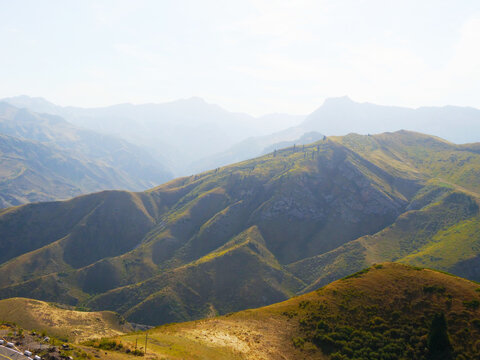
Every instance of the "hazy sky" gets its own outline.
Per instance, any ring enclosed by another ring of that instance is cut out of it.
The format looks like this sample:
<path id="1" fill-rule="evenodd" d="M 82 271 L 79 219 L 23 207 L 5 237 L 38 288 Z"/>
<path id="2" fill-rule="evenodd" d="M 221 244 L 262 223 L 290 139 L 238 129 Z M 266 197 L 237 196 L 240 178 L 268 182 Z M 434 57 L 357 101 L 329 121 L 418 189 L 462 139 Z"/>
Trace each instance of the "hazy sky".
<path id="1" fill-rule="evenodd" d="M 480 0 L 398 0 L 331 0 L 250 1 L 212 0 L 132 1 L 0 0 L 0 97 L 24 94 L 44 97 L 60 105 L 99 106 L 124 102 L 141 103 L 166 101 L 194 96 L 199 96 L 230 110 L 247 112 L 256 115 L 273 112 L 309 113 L 321 104 L 326 97 L 348 95 L 355 100 L 386 104 L 409 106 L 454 104 L 480 107 Z"/>

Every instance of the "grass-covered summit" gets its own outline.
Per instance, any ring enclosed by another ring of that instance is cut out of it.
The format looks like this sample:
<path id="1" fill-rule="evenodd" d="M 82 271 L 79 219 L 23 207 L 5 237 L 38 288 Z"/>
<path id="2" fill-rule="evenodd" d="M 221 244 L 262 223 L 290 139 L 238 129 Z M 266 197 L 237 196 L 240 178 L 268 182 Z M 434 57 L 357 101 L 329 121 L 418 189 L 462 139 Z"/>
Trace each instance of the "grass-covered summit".
<path id="1" fill-rule="evenodd" d="M 351 135 L 327 138 L 311 145 L 281 149 L 261 157 L 188 177 L 180 178 L 143 193 L 105 192 L 83 196 L 64 202 L 41 203 L 6 209 L 0 212 L 0 297 L 25 296 L 101 309 L 118 311 L 132 321 L 154 324 L 205 317 L 278 302 L 357 271 L 373 263 L 398 261 L 436 268 L 478 280 L 480 246 L 478 204 L 480 185 L 480 148 L 478 144 L 456 145 L 435 137 L 404 131 L 370 136 Z"/>

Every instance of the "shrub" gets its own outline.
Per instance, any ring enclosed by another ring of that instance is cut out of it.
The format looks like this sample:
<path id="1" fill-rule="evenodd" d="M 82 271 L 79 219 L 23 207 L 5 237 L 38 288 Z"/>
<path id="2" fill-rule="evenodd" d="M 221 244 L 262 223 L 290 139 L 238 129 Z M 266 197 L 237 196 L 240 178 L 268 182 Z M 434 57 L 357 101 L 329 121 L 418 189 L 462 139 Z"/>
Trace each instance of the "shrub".
<path id="1" fill-rule="evenodd" d="M 305 339 L 300 337 L 296 337 L 294 338 L 293 339 L 293 344 L 295 348 L 303 348 L 303 347 L 305 343 Z"/>
<path id="2" fill-rule="evenodd" d="M 451 345 L 447 330 L 447 324 L 444 313 L 439 313 L 434 316 L 431 323 L 430 330 L 427 340 L 427 347 L 429 351 L 428 358 L 433 360 L 442 359 L 447 360 L 452 358 L 452 345 Z"/>
<path id="3" fill-rule="evenodd" d="M 430 286 L 424 286 L 423 289 L 424 293 L 429 293 L 431 294 L 436 293 L 441 294 L 445 293 L 446 290 L 444 286 L 432 285 L 428 285 Z"/>
<path id="4" fill-rule="evenodd" d="M 480 319 L 476 319 L 472 320 L 472 325 L 478 329 L 480 329 Z"/>
<path id="5" fill-rule="evenodd" d="M 474 310 L 479 308 L 480 306 L 480 301 L 476 299 L 469 301 L 465 301 L 463 302 L 464 306 L 470 309 L 472 309 Z"/>
<path id="6" fill-rule="evenodd" d="M 370 269 L 368 268 L 361 270 L 357 272 L 343 278 L 342 280 L 346 280 L 348 279 L 360 277 L 362 275 L 367 273 Z"/>

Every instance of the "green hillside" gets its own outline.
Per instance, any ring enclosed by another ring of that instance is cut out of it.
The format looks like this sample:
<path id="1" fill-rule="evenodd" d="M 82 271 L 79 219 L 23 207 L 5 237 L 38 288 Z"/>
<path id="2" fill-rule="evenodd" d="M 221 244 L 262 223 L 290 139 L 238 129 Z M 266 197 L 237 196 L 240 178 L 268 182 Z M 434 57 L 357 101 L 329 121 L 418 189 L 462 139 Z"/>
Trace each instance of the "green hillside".
<path id="1" fill-rule="evenodd" d="M 137 284 L 116 289 L 94 298 L 86 304 L 90 307 L 108 309 L 123 313 L 132 321 L 145 324 L 156 324 L 166 322 L 182 321 L 232 312 L 244 308 L 254 308 L 266 303 L 273 303 L 288 299 L 304 286 L 302 282 L 283 270 L 275 258 L 265 247 L 264 240 L 256 227 L 252 227 L 239 235 L 215 251 L 189 264 L 178 267 Z"/>
<path id="2" fill-rule="evenodd" d="M 32 204 L 0 211 L 1 260 L 0 271 L 0 298 L 26 296 L 84 306 L 99 310 L 116 310 L 130 320 L 153 324 L 192 319 L 267 305 L 318 287 L 375 263 L 397 261 L 445 270 L 472 279 L 479 279 L 478 197 L 480 156 L 476 145 L 455 145 L 434 137 L 405 131 L 370 136 L 353 135 L 329 138 L 307 146 L 287 148 L 258 158 L 188 177 L 180 178 L 143 193 L 105 192 L 84 196 L 61 202 Z"/>

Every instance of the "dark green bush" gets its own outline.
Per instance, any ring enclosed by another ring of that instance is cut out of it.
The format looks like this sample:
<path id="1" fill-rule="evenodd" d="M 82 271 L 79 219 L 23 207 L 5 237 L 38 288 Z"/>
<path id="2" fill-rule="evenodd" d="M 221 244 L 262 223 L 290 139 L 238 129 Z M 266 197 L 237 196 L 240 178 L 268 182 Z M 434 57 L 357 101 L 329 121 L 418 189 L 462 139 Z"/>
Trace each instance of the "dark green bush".
<path id="1" fill-rule="evenodd" d="M 474 310 L 479 308 L 480 306 L 480 301 L 476 299 L 469 301 L 464 301 L 463 303 L 467 308 L 472 309 Z"/>

